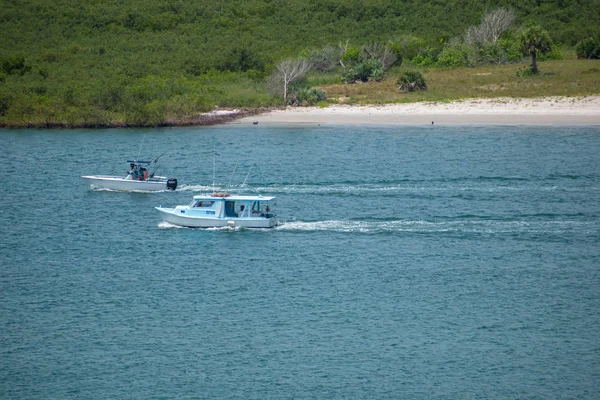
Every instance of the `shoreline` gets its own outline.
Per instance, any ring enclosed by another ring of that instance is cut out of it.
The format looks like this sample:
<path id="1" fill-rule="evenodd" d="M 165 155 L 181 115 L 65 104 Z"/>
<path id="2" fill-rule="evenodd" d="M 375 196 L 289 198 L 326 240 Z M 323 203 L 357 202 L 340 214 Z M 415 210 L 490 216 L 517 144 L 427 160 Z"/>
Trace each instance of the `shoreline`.
<path id="1" fill-rule="evenodd" d="M 0 123 L 0 129 L 104 129 L 113 129 L 124 128 L 128 129 L 151 128 L 164 128 L 223 125 L 229 123 L 234 122 L 242 118 L 248 118 L 271 110 L 264 107 L 257 107 L 255 108 L 244 108 L 223 110 L 217 108 L 213 111 L 197 114 L 185 120 L 168 120 L 152 125 L 143 125 L 129 124 L 122 122 L 102 121 L 86 123 L 70 123 L 58 121 L 49 121 L 43 122 L 35 121 L 31 121 L 20 124 Z"/>
<path id="2" fill-rule="evenodd" d="M 377 105 L 332 105 L 323 108 L 315 107 L 289 107 L 285 109 L 277 109 L 257 115 L 236 120 L 231 124 L 250 125 L 353 125 L 358 124 L 367 125 L 511 125 L 600 125 L 600 96 L 575 97 L 552 97 L 525 99 L 519 98 L 469 99 L 446 102 L 430 102 Z"/>
<path id="3" fill-rule="evenodd" d="M 326 107 L 292 107 L 220 108 L 216 107 L 213 111 L 197 114 L 187 119 L 177 120 L 169 120 L 153 125 L 131 125 L 121 122 L 96 122 L 71 124 L 59 121 L 27 122 L 23 124 L 0 124 L 0 129 L 83 129 L 146 128 L 166 128 L 225 125 L 309 126 L 316 125 L 412 125 L 416 126 L 431 125 L 496 125 L 571 126 L 600 125 L 600 95 L 576 97 L 512 98 L 481 98 L 467 99 L 444 102 L 419 102 L 409 103 L 360 105 L 332 104 Z"/>

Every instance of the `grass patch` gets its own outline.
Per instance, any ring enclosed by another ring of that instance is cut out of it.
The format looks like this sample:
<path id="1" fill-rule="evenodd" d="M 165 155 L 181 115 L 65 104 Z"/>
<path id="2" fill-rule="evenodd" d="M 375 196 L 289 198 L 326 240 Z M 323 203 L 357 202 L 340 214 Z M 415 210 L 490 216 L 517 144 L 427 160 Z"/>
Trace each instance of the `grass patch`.
<path id="1" fill-rule="evenodd" d="M 305 78 L 306 83 L 310 86 L 317 86 L 332 85 L 339 84 L 342 80 L 341 75 L 336 72 L 329 73 L 323 72 L 311 71 Z"/>
<path id="2" fill-rule="evenodd" d="M 518 78 L 517 73 L 518 69 L 528 68 L 527 64 L 490 65 L 471 68 L 442 69 L 434 68 L 422 68 L 418 69 L 425 77 L 429 90 L 424 92 L 405 93 L 397 91 L 397 78 L 402 72 L 412 68 L 412 66 L 391 69 L 384 81 L 358 84 L 339 84 L 321 85 L 322 89 L 326 90 L 330 98 L 343 98 L 345 103 L 399 103 L 429 101 L 449 101 L 467 98 L 483 98 L 516 97 L 528 98 L 554 96 L 562 96 L 575 97 L 600 94 L 600 74 L 598 70 L 600 62 L 596 60 L 579 60 L 569 59 L 539 62 L 541 74 Z"/>

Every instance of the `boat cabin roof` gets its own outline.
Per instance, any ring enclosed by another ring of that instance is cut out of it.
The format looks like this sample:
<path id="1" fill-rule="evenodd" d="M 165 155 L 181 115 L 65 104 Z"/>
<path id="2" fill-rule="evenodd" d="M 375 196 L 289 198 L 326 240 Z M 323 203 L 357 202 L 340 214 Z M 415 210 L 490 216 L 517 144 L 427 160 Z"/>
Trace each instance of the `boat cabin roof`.
<path id="1" fill-rule="evenodd" d="M 225 196 L 217 194 L 217 197 L 212 194 L 205 194 L 203 195 L 195 195 L 193 200 L 208 200 L 215 201 L 219 200 L 236 201 L 253 201 L 266 202 L 275 199 L 275 196 L 248 195 L 229 195 Z"/>
<path id="2" fill-rule="evenodd" d="M 131 163 L 140 165 L 143 164 L 152 164 L 153 161 L 149 161 L 133 160 L 127 160 L 127 163 Z"/>

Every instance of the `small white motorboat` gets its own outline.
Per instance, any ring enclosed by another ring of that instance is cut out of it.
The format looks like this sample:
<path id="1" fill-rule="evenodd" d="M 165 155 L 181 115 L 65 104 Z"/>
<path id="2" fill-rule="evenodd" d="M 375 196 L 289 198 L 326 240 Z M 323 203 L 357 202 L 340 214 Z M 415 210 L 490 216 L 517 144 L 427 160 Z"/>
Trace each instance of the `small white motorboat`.
<path id="1" fill-rule="evenodd" d="M 135 161 L 127 160 L 131 168 L 126 177 L 119 176 L 101 175 L 82 176 L 92 188 L 117 190 L 118 191 L 156 191 L 175 190 L 177 187 L 177 179 L 149 174 L 149 167 L 159 159 L 152 161 Z"/>
<path id="2" fill-rule="evenodd" d="M 174 208 L 155 207 L 160 213 L 163 220 L 174 225 L 188 227 L 201 228 L 226 227 L 269 228 L 276 226 L 278 221 L 276 216 L 272 211 L 274 197 L 257 195 L 234 195 L 227 193 L 213 193 L 204 195 L 195 195 L 189 205 L 179 205 Z"/>

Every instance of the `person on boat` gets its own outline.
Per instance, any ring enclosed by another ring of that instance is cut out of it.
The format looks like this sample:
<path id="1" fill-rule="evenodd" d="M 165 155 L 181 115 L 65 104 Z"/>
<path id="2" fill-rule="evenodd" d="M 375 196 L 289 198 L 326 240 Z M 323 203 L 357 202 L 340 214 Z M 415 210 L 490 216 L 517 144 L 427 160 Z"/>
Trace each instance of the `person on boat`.
<path id="1" fill-rule="evenodd" d="M 136 164 L 132 163 L 130 165 L 130 170 L 129 170 L 125 179 L 127 180 L 131 180 L 135 178 L 133 177 L 135 169 L 135 165 Z"/>
<path id="2" fill-rule="evenodd" d="M 125 179 L 132 180 L 139 180 L 139 172 L 134 163 L 131 163 L 130 166 L 131 166 L 131 170 L 130 170 L 127 178 Z"/>
<path id="3" fill-rule="evenodd" d="M 245 206 L 243 205 L 241 205 L 240 208 L 238 215 L 240 217 L 242 217 L 245 209 Z"/>

